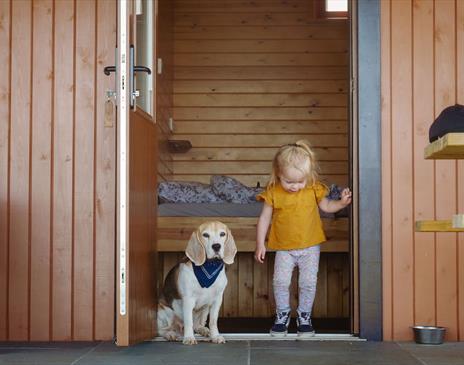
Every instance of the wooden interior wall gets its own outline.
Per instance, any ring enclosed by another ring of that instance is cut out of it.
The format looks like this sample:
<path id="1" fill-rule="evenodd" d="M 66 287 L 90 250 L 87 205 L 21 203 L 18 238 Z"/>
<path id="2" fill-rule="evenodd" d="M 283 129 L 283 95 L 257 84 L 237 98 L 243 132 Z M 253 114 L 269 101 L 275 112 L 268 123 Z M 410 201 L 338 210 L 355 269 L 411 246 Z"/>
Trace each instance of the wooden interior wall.
<path id="1" fill-rule="evenodd" d="M 305 138 L 313 144 L 321 162 L 322 176 L 327 183 L 347 184 L 348 164 L 348 129 L 347 112 L 349 31 L 347 20 L 323 20 L 315 18 L 313 1 L 305 0 L 278 1 L 196 0 L 175 0 L 174 33 L 174 130 L 172 138 L 190 140 L 194 147 L 187 153 L 173 155 L 173 179 L 209 182 L 211 174 L 226 174 L 237 178 L 249 186 L 265 185 L 270 171 L 272 157 L 280 145 Z"/>
<path id="2" fill-rule="evenodd" d="M 157 0 L 156 25 L 156 59 L 161 61 L 161 70 L 156 70 L 156 83 L 155 87 L 156 93 L 156 119 L 158 140 L 159 144 L 158 153 L 158 181 L 168 180 L 171 178 L 173 169 L 172 164 L 172 157 L 168 151 L 167 141 L 170 137 L 171 131 L 169 125 L 169 118 L 173 117 L 173 112 L 172 108 L 173 104 L 173 55 L 173 2 L 170 0 Z"/>
<path id="3" fill-rule="evenodd" d="M 111 126 L 104 126 L 106 90 L 114 88 L 114 78 L 103 75 L 103 66 L 114 64 L 114 51 L 116 36 L 116 2 L 103 0 L 89 1 L 18 0 L 0 2 L 0 69 L 2 76 L 0 84 L 0 340 L 40 341 L 61 340 L 111 340 L 114 334 L 115 161 L 115 122 L 110 118 Z"/>
<path id="4" fill-rule="evenodd" d="M 428 130 L 435 117 L 446 107 L 455 103 L 464 104 L 464 2 L 457 0 L 435 0 L 411 1 L 381 1 L 382 79 L 382 193 L 383 286 L 384 340 L 408 340 L 412 338 L 411 325 L 439 325 L 447 328 L 446 340 L 464 340 L 464 235 L 453 233 L 414 233 L 414 220 L 441 219 L 451 219 L 452 214 L 464 212 L 464 161 L 423 160 L 424 148 L 428 142 Z"/>
<path id="5" fill-rule="evenodd" d="M 274 253 L 268 253 L 264 265 L 256 264 L 252 254 L 244 252 L 239 252 L 236 257 L 234 264 L 227 267 L 228 286 L 225 291 L 220 316 L 225 317 L 272 317 L 275 313 L 275 305 L 272 286 L 272 278 L 274 262 Z M 319 269 L 316 297 L 313 309 L 313 318 L 348 318 L 350 314 L 349 303 L 350 280 L 349 263 L 347 253 L 323 253 L 321 257 Z M 158 277 L 165 278 L 171 268 L 182 259 L 185 253 L 169 253 L 165 252 L 160 254 Z M 298 300 L 296 272 L 295 269 L 291 290 L 291 305 L 295 310 Z"/>
<path id="6" fill-rule="evenodd" d="M 260 2 L 229 0 L 175 0 L 174 12 L 174 129 L 170 138 L 191 141 L 193 148 L 187 153 L 172 154 L 172 173 L 168 179 L 209 182 L 211 174 L 224 174 L 235 177 L 247 185 L 266 184 L 270 171 L 272 158 L 280 145 L 304 138 L 310 141 L 318 154 L 321 163 L 322 177 L 326 183 L 348 184 L 348 76 L 349 34 L 347 20 L 329 20 L 315 19 L 313 1 L 301 0 Z M 274 311 L 272 288 L 272 253 L 265 266 L 255 264 L 251 253 L 241 252 L 237 258 L 237 262 L 228 269 L 229 282 L 222 310 L 223 317 L 270 317 Z M 348 253 L 322 253 L 318 290 L 314 313 L 318 317 L 349 317 L 349 264 Z M 160 278 L 165 275 L 182 254 L 175 252 L 162 252 L 160 256 Z M 293 287 L 292 304 L 296 303 L 296 291 Z"/>

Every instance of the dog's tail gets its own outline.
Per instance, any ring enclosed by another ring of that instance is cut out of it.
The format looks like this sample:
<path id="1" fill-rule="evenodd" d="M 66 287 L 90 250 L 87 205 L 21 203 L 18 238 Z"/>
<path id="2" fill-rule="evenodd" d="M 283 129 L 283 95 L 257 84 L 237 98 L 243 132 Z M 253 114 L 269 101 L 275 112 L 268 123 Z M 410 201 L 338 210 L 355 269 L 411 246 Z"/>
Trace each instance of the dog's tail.
<path id="1" fill-rule="evenodd" d="M 158 305 L 157 320 L 158 334 L 170 340 L 174 340 L 176 338 L 173 338 L 181 335 L 183 329 L 182 320 L 177 316 L 172 308 L 162 301 L 160 301 Z"/>

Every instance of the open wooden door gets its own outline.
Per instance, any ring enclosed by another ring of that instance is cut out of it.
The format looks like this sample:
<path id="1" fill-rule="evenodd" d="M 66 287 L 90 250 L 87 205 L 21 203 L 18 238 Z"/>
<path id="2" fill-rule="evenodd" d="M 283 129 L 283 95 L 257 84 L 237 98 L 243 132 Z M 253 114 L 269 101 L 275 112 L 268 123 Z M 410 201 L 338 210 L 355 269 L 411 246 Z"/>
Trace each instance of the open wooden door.
<path id="1" fill-rule="evenodd" d="M 118 38 L 116 75 L 118 82 L 117 102 L 118 118 L 118 152 L 117 181 L 118 185 L 117 216 L 117 308 L 116 341 L 119 346 L 125 346 L 155 337 L 156 301 L 155 295 L 156 283 L 155 270 L 157 254 L 155 243 L 156 215 L 156 202 L 157 140 L 153 108 L 153 79 L 151 72 L 153 56 L 154 6 L 157 2 L 149 0 L 118 0 Z"/>

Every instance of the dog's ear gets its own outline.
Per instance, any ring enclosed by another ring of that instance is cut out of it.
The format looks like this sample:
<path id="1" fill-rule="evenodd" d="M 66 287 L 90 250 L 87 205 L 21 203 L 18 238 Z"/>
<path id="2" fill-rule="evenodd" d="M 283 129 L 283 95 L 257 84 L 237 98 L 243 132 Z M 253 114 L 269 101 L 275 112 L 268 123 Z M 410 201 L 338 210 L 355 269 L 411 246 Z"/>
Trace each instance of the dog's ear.
<path id="1" fill-rule="evenodd" d="M 194 231 L 192 234 L 185 251 L 186 255 L 195 265 L 199 266 L 203 265 L 206 260 L 206 254 L 204 246 L 198 236 L 198 231 Z"/>
<path id="2" fill-rule="evenodd" d="M 223 260 L 226 264 L 230 265 L 234 262 L 234 258 L 237 252 L 237 248 L 233 237 L 229 228 L 227 228 L 227 238 L 225 242 L 224 249 L 224 256 Z"/>

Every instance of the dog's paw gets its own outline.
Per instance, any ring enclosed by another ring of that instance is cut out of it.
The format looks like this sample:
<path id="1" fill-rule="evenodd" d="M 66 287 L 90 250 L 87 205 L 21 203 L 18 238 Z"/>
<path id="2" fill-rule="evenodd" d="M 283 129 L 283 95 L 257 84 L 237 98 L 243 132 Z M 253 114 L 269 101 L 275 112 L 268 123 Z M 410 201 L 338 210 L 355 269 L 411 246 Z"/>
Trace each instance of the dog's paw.
<path id="1" fill-rule="evenodd" d="M 209 328 L 205 327 L 200 327 L 196 329 L 195 328 L 195 332 L 201 335 L 201 336 L 208 337 L 209 337 L 210 333 L 210 332 Z"/>
<path id="2" fill-rule="evenodd" d="M 167 332 L 164 336 L 164 338 L 168 341 L 177 341 L 178 339 L 177 333 L 173 331 L 169 332 Z"/>
<path id="3" fill-rule="evenodd" d="M 211 340 L 212 343 L 221 344 L 226 342 L 223 336 L 217 335 L 219 336 L 212 337 Z"/>
<path id="4" fill-rule="evenodd" d="M 188 345 L 195 345 L 197 344 L 197 340 L 193 337 L 185 337 L 183 340 L 183 344 Z"/>

